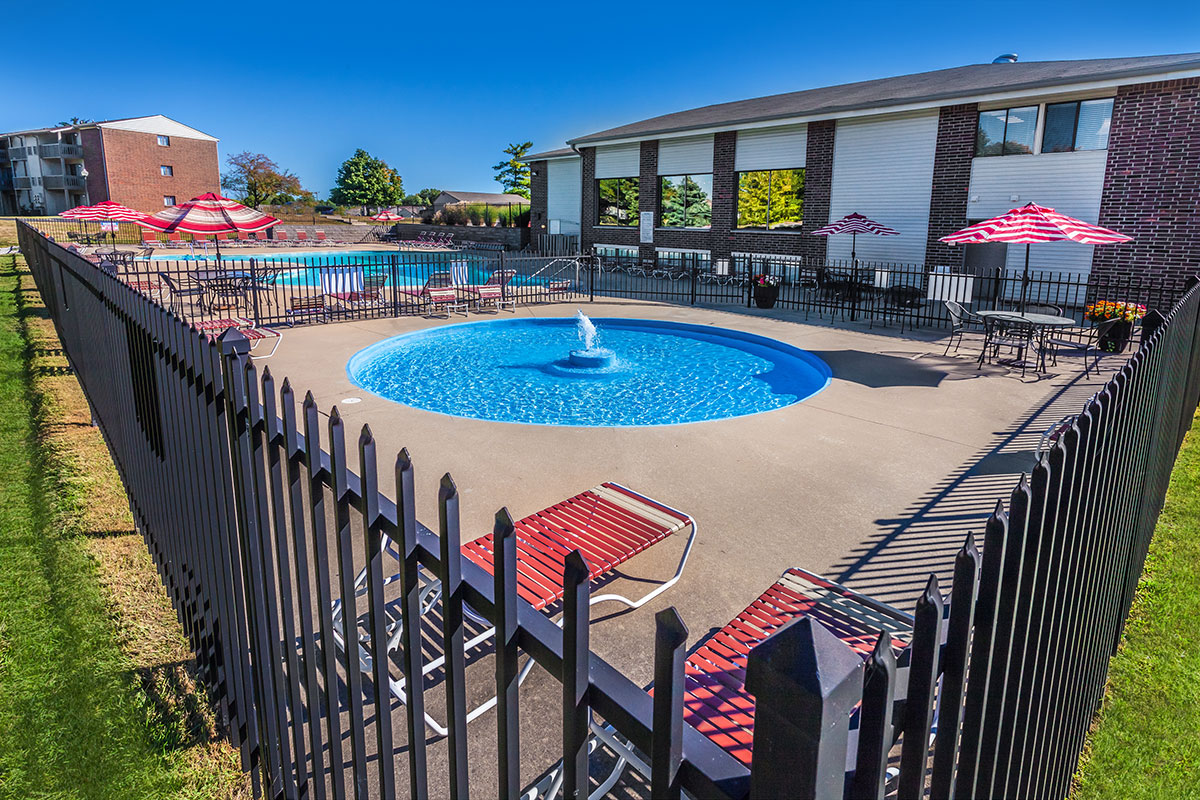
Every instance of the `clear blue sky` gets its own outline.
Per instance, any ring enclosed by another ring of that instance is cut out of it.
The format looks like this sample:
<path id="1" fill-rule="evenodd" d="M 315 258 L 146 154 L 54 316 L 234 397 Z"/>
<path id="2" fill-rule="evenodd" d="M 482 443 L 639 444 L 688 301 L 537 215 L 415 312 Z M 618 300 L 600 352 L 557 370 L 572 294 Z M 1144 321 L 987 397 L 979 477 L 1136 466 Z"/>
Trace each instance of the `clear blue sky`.
<path id="1" fill-rule="evenodd" d="M 161 113 L 220 138 L 220 158 L 245 150 L 265 153 L 300 176 L 305 186 L 325 196 L 341 162 L 360 146 L 399 169 L 407 192 L 429 186 L 474 191 L 498 190 L 491 168 L 509 141 L 533 140 L 536 150 L 562 146 L 564 139 L 662 113 L 715 102 L 988 61 L 1000 53 L 1017 52 L 1023 60 L 1071 59 L 1200 51 L 1200 2 L 987 3 L 858 3 L 630 2 L 537 5 L 499 2 L 271 3 L 137 3 L 114 0 L 93 4 L 9 3 L 3 15 L 10 46 L 17 31 L 35 40 L 11 49 L 0 88 L 0 132 L 50 125 L 73 116 L 102 119 Z"/>

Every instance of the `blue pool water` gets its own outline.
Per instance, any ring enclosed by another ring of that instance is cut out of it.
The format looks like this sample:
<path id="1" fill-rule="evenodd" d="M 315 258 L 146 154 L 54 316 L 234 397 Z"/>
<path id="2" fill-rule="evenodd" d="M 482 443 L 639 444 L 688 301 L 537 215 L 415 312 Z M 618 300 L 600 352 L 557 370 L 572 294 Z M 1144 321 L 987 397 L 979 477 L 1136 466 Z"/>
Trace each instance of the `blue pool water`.
<path id="1" fill-rule="evenodd" d="M 395 272 L 394 281 L 398 286 L 422 286 L 432 271 L 453 271 L 461 283 L 478 284 L 486 282 L 491 273 L 499 267 L 499 260 L 486 255 L 444 252 L 372 251 L 329 251 L 272 253 L 252 256 L 225 252 L 222 259 L 223 268 L 231 275 L 250 275 L 250 259 L 254 258 L 259 275 L 268 270 L 278 271 L 271 284 L 319 287 L 322 267 L 362 266 L 365 275 Z M 215 250 L 207 254 L 155 255 L 153 261 L 194 263 L 197 270 L 211 269 L 216 263 Z M 514 286 L 545 284 L 540 276 L 516 275 L 510 283 Z"/>
<path id="2" fill-rule="evenodd" d="M 509 319 L 451 325 L 386 339 L 353 355 L 346 368 L 351 382 L 379 396 L 417 408 L 462 417 L 518 423 L 579 426 L 642 426 L 686 423 L 748 415 L 793 405 L 823 390 L 832 376 L 829 367 L 815 355 L 777 341 L 724 328 L 635 319 L 596 319 L 600 346 L 616 353 L 617 368 L 582 377 L 565 363 L 570 350 L 580 348 L 574 319 Z"/>

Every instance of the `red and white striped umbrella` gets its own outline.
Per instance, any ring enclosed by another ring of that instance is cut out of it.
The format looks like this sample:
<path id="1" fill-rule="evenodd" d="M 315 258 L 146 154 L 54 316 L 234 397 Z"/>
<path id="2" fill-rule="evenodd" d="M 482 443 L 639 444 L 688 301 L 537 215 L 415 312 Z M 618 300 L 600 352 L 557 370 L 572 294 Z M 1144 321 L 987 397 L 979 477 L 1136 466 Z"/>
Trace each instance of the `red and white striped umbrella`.
<path id="1" fill-rule="evenodd" d="M 852 234 L 852 241 L 851 260 L 856 259 L 856 237 L 860 233 L 884 236 L 899 235 L 899 231 L 872 220 L 858 213 L 852 213 L 839 220 L 813 231 L 813 235 L 829 236 L 833 235 Z"/>
<path id="2" fill-rule="evenodd" d="M 280 223 L 278 219 L 213 193 L 206 193 L 191 200 L 136 221 L 142 226 L 169 233 L 182 232 L 197 234 L 210 234 L 263 231 Z"/>
<path id="3" fill-rule="evenodd" d="M 1132 237 L 1061 214 L 1053 209 L 1030 203 L 1022 207 L 1011 210 L 997 217 L 977 223 L 939 240 L 951 244 L 982 243 L 1026 243 L 1024 272 L 1022 278 L 1021 309 L 1025 306 L 1029 277 L 1030 244 L 1060 241 L 1073 241 L 1085 244 L 1112 244 L 1132 241 Z"/>
<path id="4" fill-rule="evenodd" d="M 404 218 L 397 212 L 390 209 L 386 209 L 371 217 L 372 220 L 381 221 L 398 221 Z"/>
<path id="5" fill-rule="evenodd" d="M 951 244 L 997 242 L 1026 244 L 1068 240 L 1086 244 L 1107 244 L 1133 241 L 1130 237 L 1100 226 L 1087 223 L 1032 202 L 1022 207 L 1011 210 L 997 217 L 974 224 L 939 240 Z"/>
<path id="6" fill-rule="evenodd" d="M 145 219 L 147 215 L 113 201 L 104 201 L 90 206 L 79 206 L 63 212 L 59 216 L 72 219 L 126 222 L 137 222 Z"/>

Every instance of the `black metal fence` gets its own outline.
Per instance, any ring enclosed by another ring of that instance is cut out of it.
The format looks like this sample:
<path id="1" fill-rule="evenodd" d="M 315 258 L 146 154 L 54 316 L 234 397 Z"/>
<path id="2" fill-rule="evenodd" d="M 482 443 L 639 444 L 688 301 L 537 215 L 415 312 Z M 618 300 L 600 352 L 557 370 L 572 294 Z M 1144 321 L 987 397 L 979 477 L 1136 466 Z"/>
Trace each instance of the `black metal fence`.
<path id="1" fill-rule="evenodd" d="M 1183 280 L 1135 275 L 1106 276 L 1039 270 L 1028 272 L 1001 269 L 952 271 L 916 264 L 738 254 L 729 259 L 712 259 L 707 253 L 659 252 L 653 262 L 643 262 L 632 248 L 624 255 L 610 247 L 597 254 L 598 269 L 593 284 L 595 295 L 695 304 L 755 304 L 753 278 L 768 274 L 779 281 L 772 304 L 777 307 L 804 312 L 806 316 L 897 325 L 910 328 L 950 326 L 950 319 L 943 301 L 955 301 L 969 309 L 1011 309 L 1023 304 L 1052 307 L 1082 323 L 1085 305 L 1100 300 L 1134 303 L 1161 310 L 1169 309 L 1185 290 Z"/>
<path id="2" fill-rule="evenodd" d="M 541 256 L 514 256 L 501 251 L 454 250 L 357 253 L 236 255 L 144 259 L 130 256 L 108 266 L 121 280 L 192 322 L 225 318 L 242 318 L 262 327 L 311 323 L 512 307 L 519 304 L 574 300 L 587 296 L 589 263 L 584 259 Z M 454 288 L 449 304 L 430 289 Z M 96 261 L 107 261 L 111 257 L 93 256 Z"/>
<path id="3" fill-rule="evenodd" d="M 514 797 L 531 774 L 521 752 L 518 656 L 530 657 L 561 685 L 559 753 L 564 797 L 582 798 L 589 792 L 589 721 L 598 718 L 645 758 L 654 797 L 885 797 L 1060 797 L 1065 794 L 1130 604 L 1179 445 L 1200 397 L 1200 289 L 1193 284 L 1168 314 L 1148 314 L 1141 348 L 1085 406 L 986 524 L 982 558 L 966 532 L 948 600 L 933 577 L 916 602 L 908 646 L 898 662 L 885 632 L 866 661 L 809 615 L 792 621 L 751 652 L 744 672 L 733 664 L 718 683 L 743 683 L 755 702 L 732 710 L 755 743 L 749 767 L 720 745 L 725 729 L 696 729 L 682 722 L 686 632 L 673 608 L 659 614 L 653 696 L 588 650 L 588 571 L 577 553 L 565 560 L 562 628 L 517 597 L 515 536 L 506 510 L 496 515 L 493 574 L 461 556 L 457 490 L 449 474 L 440 481 L 438 532 L 416 523 L 412 464 L 404 451 L 380 473 L 372 432 L 364 426 L 352 455 L 336 408 L 324 423 L 315 402 L 249 361 L 246 341 L 235 331 L 210 339 L 144 293 L 20 225 L 22 250 L 120 473 L 134 513 L 232 738 L 262 792 L 273 797 L 466 797 L 474 793 Z M 469 786 L 465 689 L 466 638 L 476 617 L 495 629 L 496 726 L 487 787 Z M 447 738 L 427 740 L 423 719 L 440 700 Z M 359 647 L 344 647 L 347 621 L 360 625 Z M 385 565 L 398 565 L 398 581 L 385 582 Z"/>

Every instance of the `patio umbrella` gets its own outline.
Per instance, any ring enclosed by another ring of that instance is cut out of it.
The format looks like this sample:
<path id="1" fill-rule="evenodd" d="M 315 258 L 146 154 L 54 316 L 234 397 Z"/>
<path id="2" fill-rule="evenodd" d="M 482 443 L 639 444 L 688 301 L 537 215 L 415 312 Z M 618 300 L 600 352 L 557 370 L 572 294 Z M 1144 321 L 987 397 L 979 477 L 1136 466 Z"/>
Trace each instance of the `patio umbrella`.
<path id="1" fill-rule="evenodd" d="M 206 193 L 186 202 L 135 221 L 140 225 L 165 233 L 185 232 L 195 234 L 222 234 L 243 232 L 248 233 L 259 232 L 277 225 L 280 221 L 276 218 L 214 193 Z M 219 239 L 217 245 L 217 258 L 220 259 Z"/>
<path id="2" fill-rule="evenodd" d="M 1025 308 L 1029 271 L 1030 244 L 1068 240 L 1086 244 L 1108 244 L 1132 241 L 1132 237 L 1061 214 L 1053 209 L 1030 203 L 1022 207 L 1014 209 L 994 218 L 977 223 L 939 240 L 950 244 L 981 243 L 993 242 L 1026 244 L 1024 272 L 1022 280 L 1021 311 Z"/>
<path id="3" fill-rule="evenodd" d="M 813 231 L 813 235 L 827 236 L 843 234 L 852 234 L 852 247 L 851 258 L 853 263 L 856 257 L 856 237 L 860 233 L 884 236 L 899 235 L 899 231 L 883 225 L 857 213 L 852 213 L 839 220 Z"/>
<path id="4" fill-rule="evenodd" d="M 390 209 L 385 209 L 370 218 L 373 220 L 378 221 L 398 221 L 404 219 L 404 217 L 395 211 Z"/>
<path id="5" fill-rule="evenodd" d="M 104 201 L 90 206 L 79 206 L 63 212 L 58 216 L 83 221 L 87 220 L 117 222 L 139 222 L 145 219 L 147 215 L 113 201 Z M 111 231 L 114 249 L 115 249 L 115 231 Z"/>

